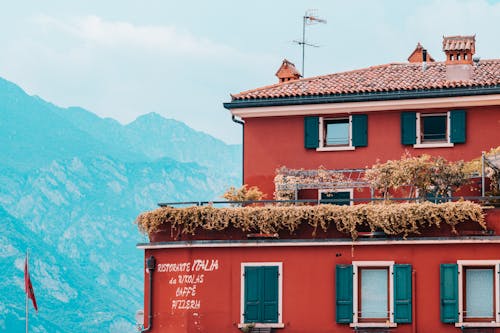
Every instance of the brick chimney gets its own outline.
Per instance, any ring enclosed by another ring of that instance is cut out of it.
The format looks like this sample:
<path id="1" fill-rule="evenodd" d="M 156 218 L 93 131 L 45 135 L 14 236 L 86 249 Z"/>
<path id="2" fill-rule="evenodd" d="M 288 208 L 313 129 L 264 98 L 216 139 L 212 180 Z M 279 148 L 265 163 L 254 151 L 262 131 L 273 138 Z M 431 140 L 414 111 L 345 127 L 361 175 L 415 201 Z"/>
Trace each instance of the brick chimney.
<path id="1" fill-rule="evenodd" d="M 472 58 L 475 53 L 475 35 L 471 36 L 443 36 L 443 50 L 446 55 L 446 64 L 472 64 L 473 59 Z"/>
<path id="2" fill-rule="evenodd" d="M 294 64 L 286 59 L 284 59 L 280 67 L 276 73 L 275 75 L 279 78 L 279 83 L 295 80 L 299 79 L 302 75 L 296 69 Z"/>
<path id="3" fill-rule="evenodd" d="M 475 53 L 475 35 L 473 36 L 443 36 L 443 50 L 446 56 L 446 70 L 447 80 L 452 81 L 467 81 L 471 79 L 472 71 L 473 56 Z"/>
<path id="4" fill-rule="evenodd" d="M 418 43 L 415 49 L 410 55 L 407 60 L 411 63 L 433 62 L 435 61 L 432 57 L 423 46 L 419 43 Z"/>

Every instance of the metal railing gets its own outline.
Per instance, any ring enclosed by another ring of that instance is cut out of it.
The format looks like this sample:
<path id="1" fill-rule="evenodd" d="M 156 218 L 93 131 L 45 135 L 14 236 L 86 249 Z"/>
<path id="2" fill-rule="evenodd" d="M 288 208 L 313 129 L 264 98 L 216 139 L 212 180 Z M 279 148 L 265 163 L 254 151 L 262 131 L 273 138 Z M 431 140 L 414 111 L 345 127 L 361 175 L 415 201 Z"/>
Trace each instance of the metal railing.
<path id="1" fill-rule="evenodd" d="M 460 196 L 458 197 L 415 197 L 387 198 L 362 198 L 340 199 L 308 199 L 286 200 L 260 200 L 238 201 L 217 200 L 207 201 L 196 201 L 168 202 L 158 203 L 158 206 L 163 207 L 172 206 L 170 207 L 187 206 L 238 206 L 259 205 L 263 206 L 268 205 L 307 205 L 330 204 L 344 204 L 348 201 L 350 205 L 358 203 L 365 203 L 386 201 L 397 202 L 433 202 L 438 203 L 465 200 L 468 200 L 486 205 L 500 205 L 500 196 Z"/>

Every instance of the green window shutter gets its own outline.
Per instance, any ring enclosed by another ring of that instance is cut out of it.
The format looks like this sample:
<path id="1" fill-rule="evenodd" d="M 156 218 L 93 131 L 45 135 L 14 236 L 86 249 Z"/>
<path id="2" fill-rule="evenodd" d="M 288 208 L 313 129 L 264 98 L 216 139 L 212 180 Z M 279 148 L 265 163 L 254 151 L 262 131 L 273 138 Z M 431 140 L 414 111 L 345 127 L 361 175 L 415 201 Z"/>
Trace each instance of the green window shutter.
<path id="1" fill-rule="evenodd" d="M 262 268 L 262 293 L 261 297 L 262 301 L 261 318 L 262 318 L 261 323 L 278 323 L 278 281 L 279 271 L 277 266 L 266 266 Z"/>
<path id="2" fill-rule="evenodd" d="M 319 117 L 315 116 L 311 117 L 305 117 L 304 120 L 304 128 L 305 132 L 304 141 L 305 148 L 310 149 L 314 149 L 319 147 Z"/>
<path id="3" fill-rule="evenodd" d="M 395 264 L 394 267 L 394 323 L 412 323 L 412 266 L 408 264 Z"/>
<path id="4" fill-rule="evenodd" d="M 450 112 L 450 127 L 451 125 L 450 141 L 453 143 L 465 143 L 466 139 L 466 110 L 454 110 Z"/>
<path id="5" fill-rule="evenodd" d="M 279 294 L 278 290 L 279 270 L 278 266 L 246 266 L 244 272 L 244 323 L 278 323 L 278 312 Z"/>
<path id="6" fill-rule="evenodd" d="M 353 319 L 353 265 L 336 265 L 336 273 L 335 277 L 336 281 L 336 323 L 352 323 Z"/>
<path id="7" fill-rule="evenodd" d="M 441 312 L 441 321 L 444 323 L 453 323 L 458 322 L 458 264 L 441 264 L 440 271 L 440 290 Z"/>
<path id="8" fill-rule="evenodd" d="M 416 144 L 416 112 L 401 112 L 401 143 L 404 145 L 411 145 Z"/>
<path id="9" fill-rule="evenodd" d="M 352 141 L 352 145 L 356 147 L 362 147 L 367 146 L 367 115 L 362 114 L 360 115 L 352 115 L 352 133 L 353 137 Z"/>
<path id="10" fill-rule="evenodd" d="M 244 286 L 245 290 L 244 291 L 244 322 L 248 323 L 255 322 L 260 322 L 261 320 L 260 316 L 261 312 L 261 301 L 260 303 L 261 288 L 260 267 L 245 267 Z"/>

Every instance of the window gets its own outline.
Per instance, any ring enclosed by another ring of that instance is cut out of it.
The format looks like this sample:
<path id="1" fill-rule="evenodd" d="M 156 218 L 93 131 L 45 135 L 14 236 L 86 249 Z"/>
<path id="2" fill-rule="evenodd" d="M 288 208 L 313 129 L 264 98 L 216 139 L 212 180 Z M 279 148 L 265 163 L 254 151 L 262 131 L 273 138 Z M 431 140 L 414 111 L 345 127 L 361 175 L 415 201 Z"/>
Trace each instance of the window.
<path id="1" fill-rule="evenodd" d="M 355 262 L 350 265 L 337 265 L 336 270 L 336 319 L 338 323 L 350 323 L 350 327 L 395 327 L 399 323 L 411 323 L 412 279 L 411 265 L 395 264 L 391 261 L 361 261 Z"/>
<path id="2" fill-rule="evenodd" d="M 450 323 L 454 323 L 458 327 L 500 327 L 500 314 L 497 310 L 500 304 L 499 281 L 499 272 L 500 260 L 486 260 L 482 261 L 460 260 L 455 264 L 441 264 L 441 318 L 443 322 Z"/>
<path id="3" fill-rule="evenodd" d="M 477 268 L 464 266 L 463 271 L 464 271 L 463 290 L 464 299 L 463 302 L 464 321 L 495 321 L 494 311 L 494 267 L 479 267 Z"/>
<path id="4" fill-rule="evenodd" d="M 257 327 L 268 327 L 279 328 L 284 327 L 282 320 L 282 263 L 241 263 L 241 320 L 239 326 L 240 328 L 249 323 L 255 323 Z"/>
<path id="5" fill-rule="evenodd" d="M 389 320 L 389 275 L 389 267 L 382 267 L 378 268 L 370 267 L 360 267 L 358 270 L 358 322 L 366 322 L 385 321 Z"/>
<path id="6" fill-rule="evenodd" d="M 414 147 L 425 146 L 429 147 L 430 146 L 454 146 L 449 140 L 450 138 L 449 131 L 450 117 L 449 112 L 446 113 L 439 113 L 433 114 L 417 113 L 416 121 L 417 141 Z"/>
<path id="7" fill-rule="evenodd" d="M 304 145 L 306 149 L 315 149 L 319 151 L 330 151 L 353 150 L 357 147 L 367 146 L 367 115 L 353 115 L 341 117 L 304 117 L 305 136 Z"/>
<path id="8" fill-rule="evenodd" d="M 448 113 L 442 114 L 420 114 L 420 143 L 447 142 L 448 136 Z"/>
<path id="9" fill-rule="evenodd" d="M 323 119 L 323 147 L 334 146 L 349 146 L 351 141 L 350 128 L 350 122 L 349 118 L 343 118 L 339 119 Z"/>
<path id="10" fill-rule="evenodd" d="M 455 143 L 464 143 L 466 138 L 466 114 L 464 110 L 455 110 L 442 113 L 429 113 L 407 112 L 401 113 L 401 141 L 403 145 L 413 145 L 414 148 L 426 148 L 449 147 L 453 147 Z"/>
<path id="11" fill-rule="evenodd" d="M 350 189 L 342 189 L 328 190 L 330 189 L 323 190 L 319 190 L 319 195 L 320 203 L 324 204 L 347 205 L 353 205 L 352 197 L 353 199 L 353 188 Z"/>
<path id="12" fill-rule="evenodd" d="M 352 143 L 352 116 L 345 118 L 332 118 L 320 117 L 319 122 L 319 150 L 351 150 L 355 149 Z"/>

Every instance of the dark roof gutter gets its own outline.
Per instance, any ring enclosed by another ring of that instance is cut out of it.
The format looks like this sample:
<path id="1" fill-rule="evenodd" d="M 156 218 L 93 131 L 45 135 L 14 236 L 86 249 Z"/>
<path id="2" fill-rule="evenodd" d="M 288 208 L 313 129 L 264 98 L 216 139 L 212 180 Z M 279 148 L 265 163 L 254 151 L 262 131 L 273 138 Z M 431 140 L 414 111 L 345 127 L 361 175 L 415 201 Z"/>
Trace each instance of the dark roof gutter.
<path id="1" fill-rule="evenodd" d="M 275 98 L 245 99 L 241 100 L 234 100 L 223 104 L 224 108 L 230 109 L 257 107 L 295 105 L 314 104 L 339 103 L 354 102 L 379 101 L 411 99 L 448 97 L 469 96 L 481 95 L 500 94 L 500 85 L 482 86 L 453 88 L 407 90 L 380 92 L 374 92 L 347 94 L 318 95 Z"/>

